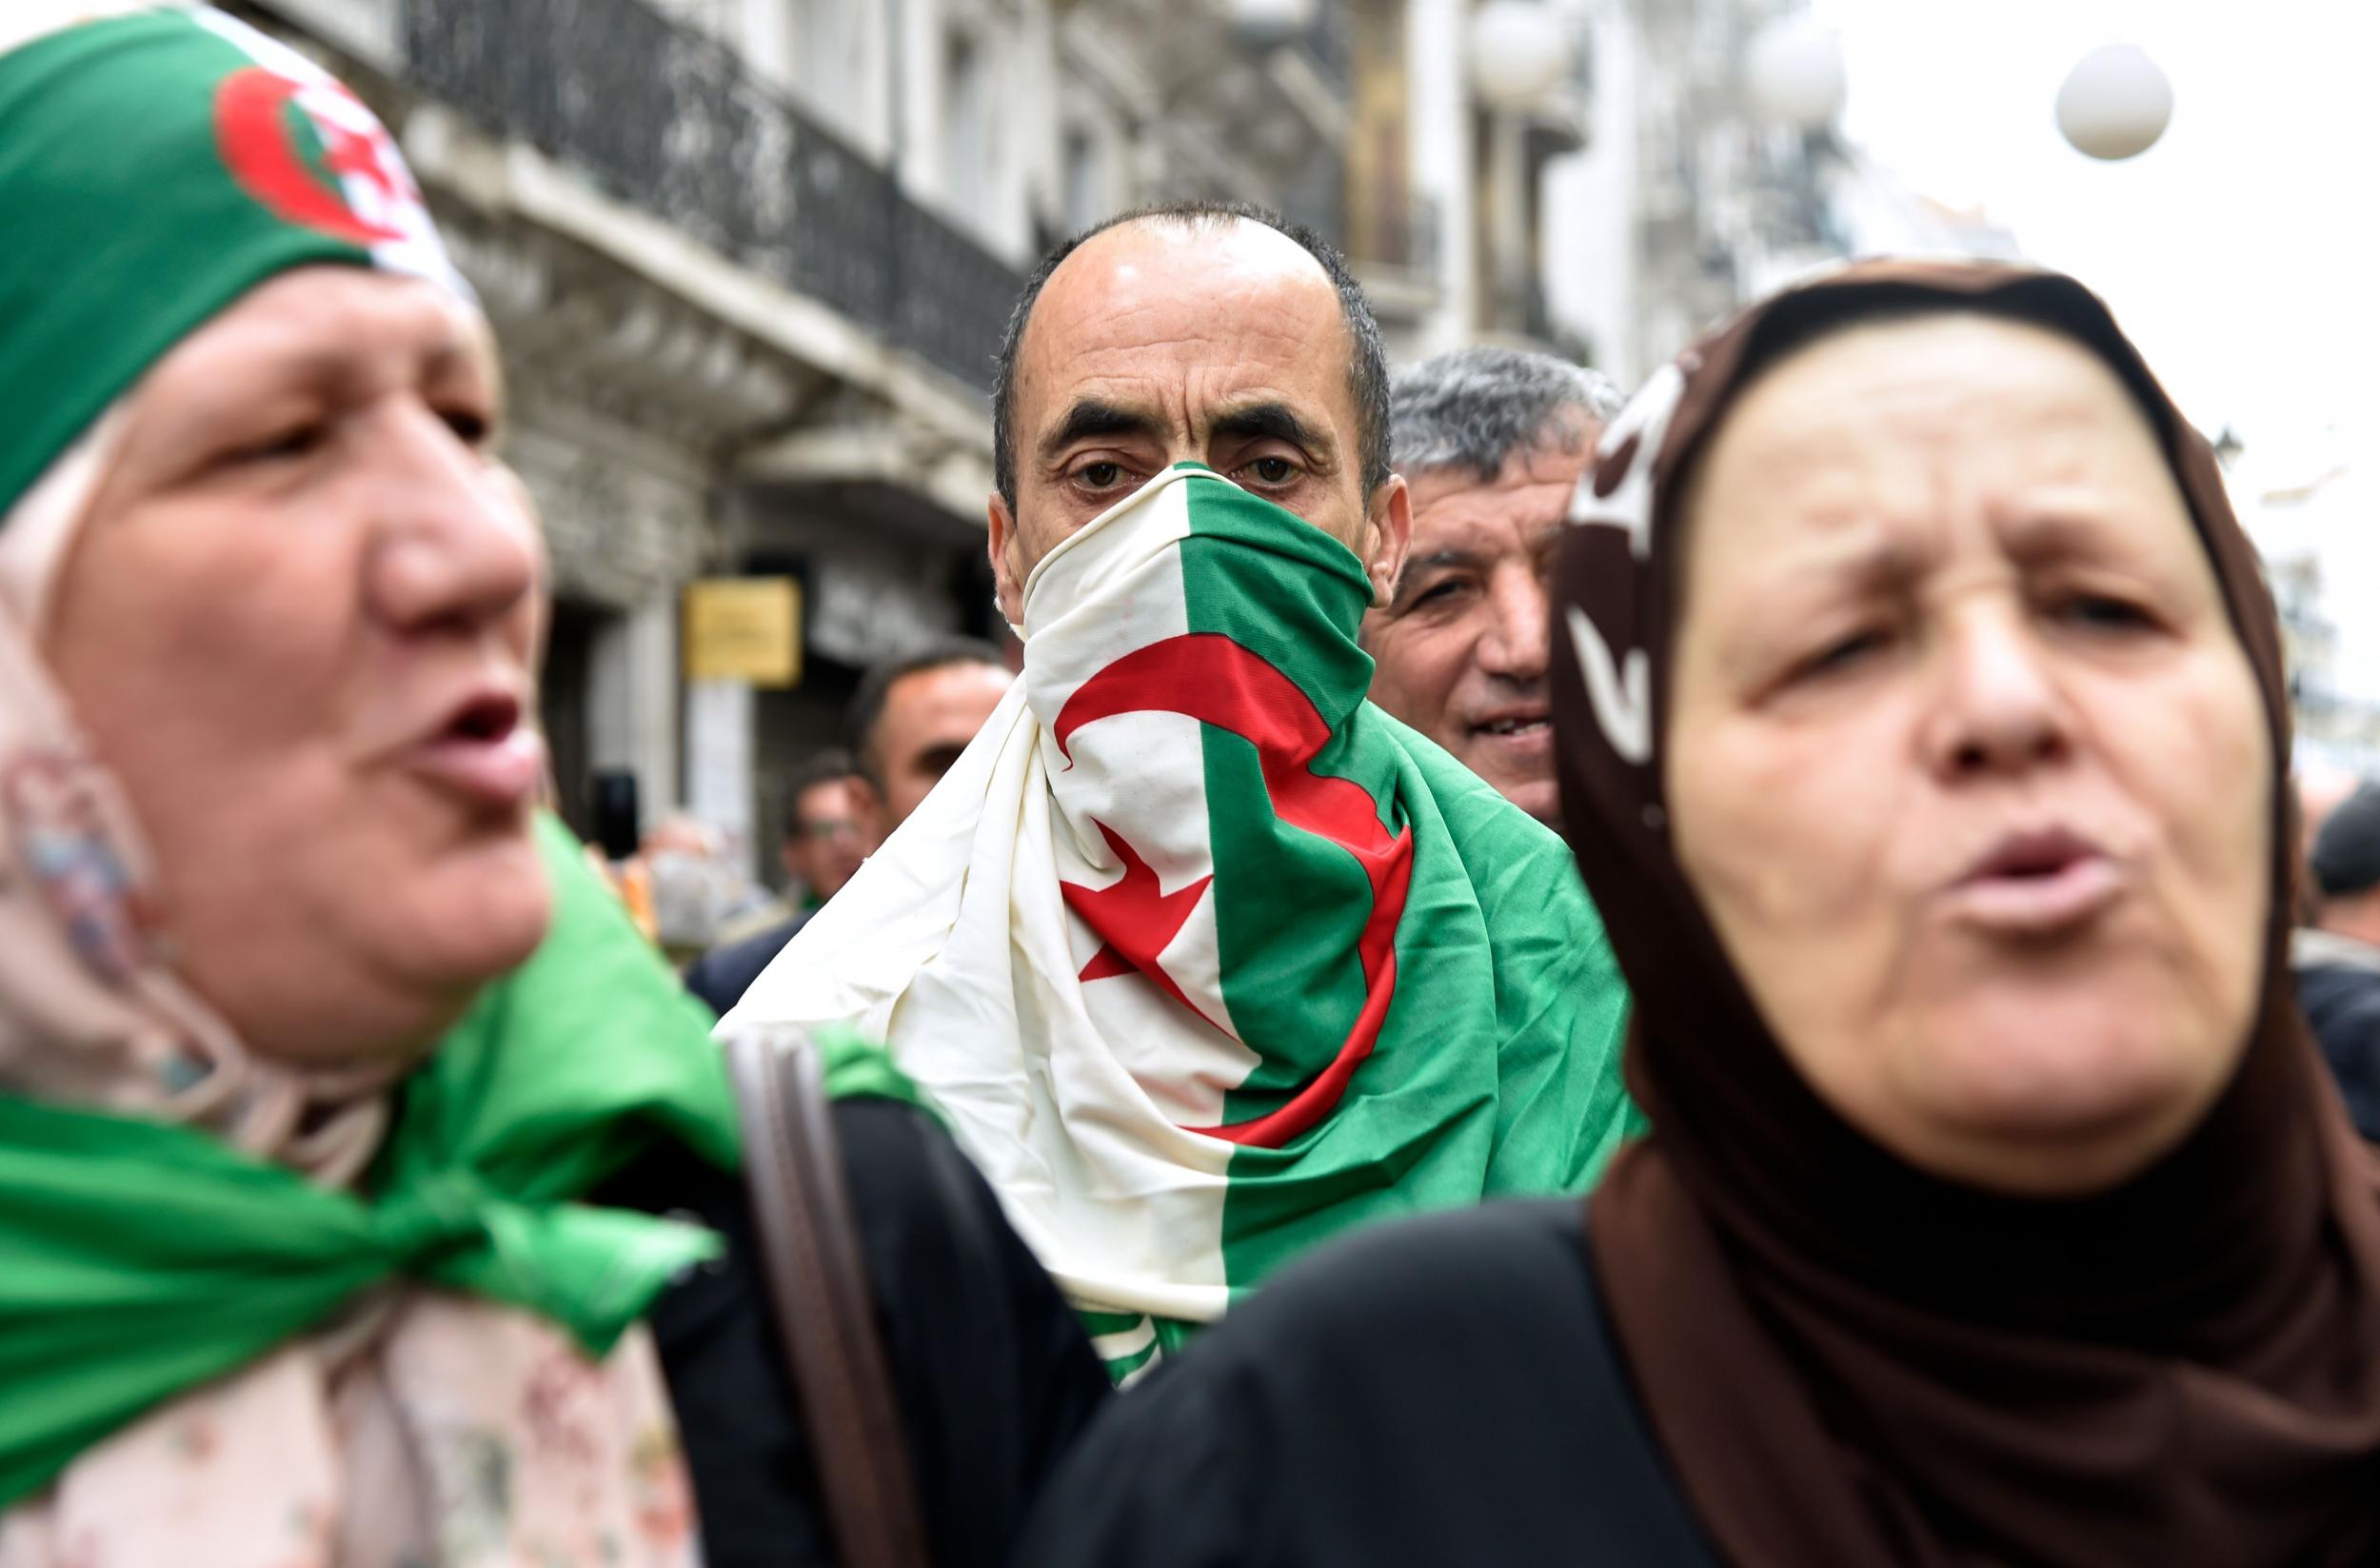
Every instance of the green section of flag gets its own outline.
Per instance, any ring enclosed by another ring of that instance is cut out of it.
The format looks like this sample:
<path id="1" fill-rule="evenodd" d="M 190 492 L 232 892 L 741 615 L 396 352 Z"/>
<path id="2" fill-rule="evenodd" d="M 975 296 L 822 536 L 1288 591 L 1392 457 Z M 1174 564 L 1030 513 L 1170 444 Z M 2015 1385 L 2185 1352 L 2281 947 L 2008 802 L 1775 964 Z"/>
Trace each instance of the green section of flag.
<path id="1" fill-rule="evenodd" d="M 1201 1325 L 1133 1312 L 1110 1312 L 1085 1309 L 1076 1315 L 1101 1358 L 1107 1376 L 1120 1385 L 1160 1360 L 1174 1356 Z"/>
<path id="2" fill-rule="evenodd" d="M 162 1401 L 248 1363 L 328 1319 L 363 1290 L 402 1276 L 531 1310 L 561 1323 L 589 1354 L 603 1354 L 682 1267 L 717 1253 L 718 1239 L 695 1226 L 572 1201 L 645 1149 L 674 1140 L 728 1167 L 740 1159 L 724 1061 L 709 1040 L 706 1016 L 636 933 L 565 830 L 548 819 L 538 829 L 557 910 L 548 937 L 526 965 L 489 990 L 406 1086 L 367 1195 L 327 1189 L 188 1128 L 0 1096 L 0 1511 L 42 1488 L 82 1451 Z"/>
<path id="3" fill-rule="evenodd" d="M 1467 1204 L 1494 1195 L 1584 1191 L 1618 1141 L 1640 1124 L 1621 1087 L 1619 1062 L 1629 1000 L 1607 939 L 1563 844 L 1427 740 L 1363 701 L 1372 668 L 1355 637 L 1370 589 L 1359 561 L 1327 534 L 1221 481 L 1192 480 L 1192 534 L 1181 546 L 1190 631 L 1227 636 L 1274 665 L 1304 693 L 1333 731 L 1310 770 L 1357 784 L 1372 798 L 1386 834 L 1412 833 L 1412 876 L 1398 937 L 1395 996 L 1376 1047 L 1321 1122 L 1279 1148 L 1244 1147 L 1234 1154 L 1223 1218 L 1226 1277 L 1240 1288 L 1328 1236 L 1372 1219 Z M 1226 1002 L 1237 1032 L 1263 1062 L 1226 1102 L 1226 1125 L 1270 1113 L 1339 1054 L 1365 997 L 1358 943 L 1374 897 L 1364 871 L 1346 849 L 1279 820 L 1269 801 L 1256 746 L 1212 724 L 1203 730 L 1216 916 Z"/>
<path id="4" fill-rule="evenodd" d="M 1227 1007 L 1241 1039 L 1258 1049 L 1261 1062 L 1226 1105 L 1227 1124 L 1269 1111 L 1329 1061 L 1365 997 L 1356 944 L 1373 902 L 1364 869 L 1343 848 L 1279 819 L 1269 802 L 1259 750 L 1240 736 L 1209 724 L 1202 732 L 1220 965 Z M 1193 532 L 1180 547 L 1189 631 L 1226 636 L 1287 675 L 1308 697 L 1333 733 L 1309 771 L 1351 780 L 1387 805 L 1383 824 L 1392 834 L 1404 824 L 1378 764 L 1386 761 L 1349 725 L 1368 691 L 1374 664 L 1346 631 L 1359 622 L 1370 587 L 1357 558 L 1329 535 L 1219 478 L 1187 481 Z"/>
<path id="5" fill-rule="evenodd" d="M 157 357 L 263 279 L 309 261 L 369 265 L 368 252 L 341 239 L 282 221 L 238 187 L 218 155 L 216 90 L 223 78 L 252 63 L 238 48 L 184 13 L 162 10 L 72 27 L 0 55 L 0 209 L 10 214 L 0 256 L 0 515 Z M 323 173 L 321 142 L 305 116 L 284 107 L 294 152 L 313 173 Z"/>

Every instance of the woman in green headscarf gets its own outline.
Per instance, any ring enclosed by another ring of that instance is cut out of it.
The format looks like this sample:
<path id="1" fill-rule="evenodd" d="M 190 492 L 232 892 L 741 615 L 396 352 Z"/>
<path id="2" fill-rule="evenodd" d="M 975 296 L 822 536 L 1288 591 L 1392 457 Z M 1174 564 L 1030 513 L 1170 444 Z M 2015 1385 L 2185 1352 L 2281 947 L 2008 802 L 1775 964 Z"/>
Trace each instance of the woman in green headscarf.
<path id="1" fill-rule="evenodd" d="M 543 547 L 490 448 L 502 393 L 486 325 L 447 262 L 391 139 L 353 96 L 297 55 L 206 9 L 14 0 L 0 16 L 0 1568 L 166 1561 L 225 1565 L 820 1561 L 814 1482 L 748 1257 L 731 1107 L 707 1020 L 632 932 L 561 828 L 536 810 L 545 760 L 528 710 Z M 945 1560 L 996 1552 L 1026 1480 L 1101 1383 L 1097 1365 L 971 1173 L 910 1108 L 839 1112 L 925 1501 Z M 955 1375 L 946 1363 L 983 1344 L 922 1316 L 945 1300 L 1011 1333 Z M 946 1416 L 964 1398 L 1007 1424 L 990 1433 Z"/>

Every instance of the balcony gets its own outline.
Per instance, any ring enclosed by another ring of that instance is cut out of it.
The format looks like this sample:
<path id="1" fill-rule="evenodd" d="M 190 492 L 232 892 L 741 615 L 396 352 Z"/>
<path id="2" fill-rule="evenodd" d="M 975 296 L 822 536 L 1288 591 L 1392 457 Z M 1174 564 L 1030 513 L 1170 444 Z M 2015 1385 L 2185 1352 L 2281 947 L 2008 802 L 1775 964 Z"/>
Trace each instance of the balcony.
<path id="1" fill-rule="evenodd" d="M 817 300 L 980 392 L 990 389 L 999 333 L 1024 280 L 981 246 L 902 194 L 894 179 L 764 87 L 722 45 L 631 0 L 407 0 L 403 8 L 404 73 L 418 87 L 450 102 L 492 131 L 526 140 L 610 193 L 743 266 Z"/>

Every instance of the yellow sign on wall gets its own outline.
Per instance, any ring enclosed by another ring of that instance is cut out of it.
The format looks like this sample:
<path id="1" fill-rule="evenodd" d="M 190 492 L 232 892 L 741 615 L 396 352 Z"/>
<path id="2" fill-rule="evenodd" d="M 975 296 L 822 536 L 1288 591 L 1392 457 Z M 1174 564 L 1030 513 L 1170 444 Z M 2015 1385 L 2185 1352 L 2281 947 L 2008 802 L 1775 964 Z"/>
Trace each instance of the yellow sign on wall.
<path id="1" fill-rule="evenodd" d="M 798 684 L 801 671 L 801 607 L 798 583 L 790 577 L 709 578 L 691 583 L 685 589 L 683 612 L 684 674 L 688 680 L 738 680 L 762 687 L 789 687 Z"/>

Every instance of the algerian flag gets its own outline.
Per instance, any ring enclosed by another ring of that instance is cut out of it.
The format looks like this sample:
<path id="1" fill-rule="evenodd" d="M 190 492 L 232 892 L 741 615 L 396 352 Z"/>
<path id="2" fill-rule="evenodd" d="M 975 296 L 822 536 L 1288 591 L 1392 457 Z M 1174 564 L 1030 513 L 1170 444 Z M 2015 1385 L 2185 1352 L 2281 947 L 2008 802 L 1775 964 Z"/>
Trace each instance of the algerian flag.
<path id="1" fill-rule="evenodd" d="M 726 1023 L 849 1022 L 879 1039 L 937 1102 L 1041 1260 L 1091 1321 L 1120 1376 L 1303 1248 L 1356 1222 L 1513 1194 L 1581 1191 L 1635 1120 L 1617 1073 L 1627 998 L 1604 933 L 1562 844 L 1430 743 L 1364 701 L 1373 666 L 1354 638 L 1370 588 L 1357 558 L 1319 528 L 1194 465 L 1171 469 L 1052 549 L 1024 586 L 1025 674 L 930 798 L 781 954 Z"/>

